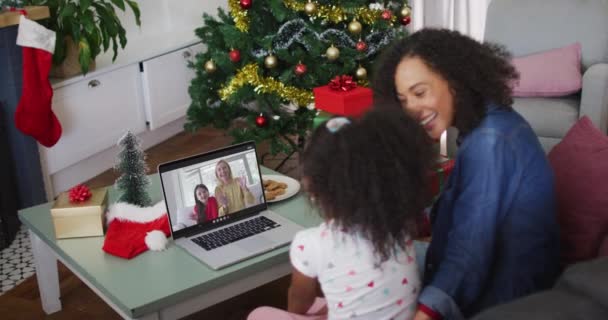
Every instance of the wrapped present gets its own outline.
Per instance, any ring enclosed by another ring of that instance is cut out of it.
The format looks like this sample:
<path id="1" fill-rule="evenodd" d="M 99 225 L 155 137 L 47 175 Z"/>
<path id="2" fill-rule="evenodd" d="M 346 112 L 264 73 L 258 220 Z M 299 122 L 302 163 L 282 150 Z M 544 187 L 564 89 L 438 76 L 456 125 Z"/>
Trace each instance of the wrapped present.
<path id="1" fill-rule="evenodd" d="M 369 109 L 373 102 L 373 97 L 372 90 L 368 88 L 357 86 L 356 82 L 349 76 L 339 76 L 331 80 L 329 85 L 314 88 L 313 90 L 316 108 L 335 115 L 352 116 L 359 116 Z"/>
<path id="2" fill-rule="evenodd" d="M 430 237 L 432 228 L 431 223 L 431 212 L 434 205 L 438 199 L 446 184 L 449 176 L 453 170 L 455 161 L 445 156 L 440 155 L 433 170 L 430 175 L 431 201 L 428 206 L 424 211 L 424 213 L 420 215 L 417 221 L 417 233 L 416 238 L 419 239 Z"/>
<path id="3" fill-rule="evenodd" d="M 437 161 L 435 168 L 432 173 L 430 182 L 431 190 L 433 198 L 433 203 L 442 191 L 448 178 L 454 167 L 454 160 L 447 157 L 441 155 Z"/>
<path id="4" fill-rule="evenodd" d="M 51 210 L 51 215 L 57 239 L 97 236 L 104 236 L 105 227 L 105 215 L 108 199 L 107 188 L 102 188 L 90 190 L 90 196 L 86 196 L 86 192 L 79 190 L 74 190 L 82 186 L 79 186 L 68 192 L 61 193 L 56 200 Z"/>
<path id="5" fill-rule="evenodd" d="M 331 119 L 334 115 L 330 113 L 324 111 L 320 111 L 315 117 L 313 120 L 313 129 L 315 129 L 323 123 L 328 120 Z"/>

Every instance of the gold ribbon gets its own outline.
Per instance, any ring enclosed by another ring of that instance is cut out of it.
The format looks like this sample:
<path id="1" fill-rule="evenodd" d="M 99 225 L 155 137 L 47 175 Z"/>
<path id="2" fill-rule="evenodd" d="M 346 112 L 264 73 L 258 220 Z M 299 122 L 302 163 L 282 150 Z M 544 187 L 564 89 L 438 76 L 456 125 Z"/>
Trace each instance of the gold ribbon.
<path id="1" fill-rule="evenodd" d="M 224 102 L 239 89 L 246 85 L 254 86 L 255 93 L 270 93 L 275 94 L 285 100 L 292 101 L 301 107 L 306 106 L 314 101 L 314 97 L 311 91 L 288 86 L 271 77 L 261 77 L 258 72 L 259 69 L 257 64 L 252 63 L 239 70 L 235 76 L 231 79 L 227 85 L 222 87 L 219 91 L 219 96 Z"/>
<path id="2" fill-rule="evenodd" d="M 228 2 L 230 13 L 235 23 L 236 28 L 242 32 L 248 32 L 249 22 L 249 18 L 247 15 L 247 10 L 242 9 L 240 5 L 240 0 L 229 0 Z"/>
<path id="3" fill-rule="evenodd" d="M 354 19 L 361 21 L 369 25 L 375 23 L 380 16 L 383 10 L 372 9 L 365 7 L 356 8 L 353 12 L 349 12 L 345 9 L 341 7 L 333 5 L 321 5 L 317 4 L 317 10 L 312 16 L 328 20 L 334 23 L 339 23 L 343 21 L 349 20 L 348 15 L 352 15 Z M 284 0 L 284 5 L 289 9 L 296 11 L 304 11 L 306 2 L 295 0 Z M 394 15 L 391 18 L 391 22 L 397 21 Z"/>
<path id="4" fill-rule="evenodd" d="M 338 23 L 349 20 L 348 15 L 352 15 L 354 19 L 364 22 L 366 24 L 370 25 L 376 22 L 384 10 L 372 9 L 366 7 L 362 7 L 351 10 L 347 10 L 341 7 L 333 5 L 317 5 L 316 13 L 311 16 L 328 20 L 334 23 Z M 249 18 L 247 15 L 247 10 L 242 9 L 239 0 L 229 0 L 228 2 L 230 13 L 238 30 L 242 32 L 248 32 L 249 24 Z M 286 8 L 296 11 L 304 11 L 305 6 L 305 2 L 294 0 L 284 0 L 284 4 Z M 396 16 L 392 15 L 390 20 L 391 24 L 398 20 Z"/>

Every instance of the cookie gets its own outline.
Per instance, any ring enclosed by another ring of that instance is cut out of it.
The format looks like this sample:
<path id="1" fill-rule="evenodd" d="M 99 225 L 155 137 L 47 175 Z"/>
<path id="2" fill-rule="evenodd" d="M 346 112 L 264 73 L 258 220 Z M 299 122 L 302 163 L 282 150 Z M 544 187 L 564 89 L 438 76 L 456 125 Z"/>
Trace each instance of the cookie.
<path id="1" fill-rule="evenodd" d="M 269 191 L 273 191 L 277 189 L 280 189 L 281 184 L 275 181 L 272 181 L 264 188 Z"/>
<path id="2" fill-rule="evenodd" d="M 274 192 L 270 191 L 264 191 L 265 197 L 267 201 L 270 200 L 274 200 L 276 198 L 276 194 Z"/>

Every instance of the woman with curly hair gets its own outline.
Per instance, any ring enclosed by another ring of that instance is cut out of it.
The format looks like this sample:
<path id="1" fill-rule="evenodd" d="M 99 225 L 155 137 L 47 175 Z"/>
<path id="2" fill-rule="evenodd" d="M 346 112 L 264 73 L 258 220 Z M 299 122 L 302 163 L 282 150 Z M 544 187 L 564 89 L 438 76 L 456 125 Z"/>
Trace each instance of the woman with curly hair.
<path id="1" fill-rule="evenodd" d="M 458 145 L 455 167 L 431 213 L 432 237 L 426 256 L 424 272 L 424 288 L 420 296 L 416 319 L 460 319 L 471 316 L 483 309 L 551 286 L 559 271 L 559 242 L 552 171 L 536 136 L 528 123 L 512 109 L 512 86 L 519 76 L 509 60 L 509 54 L 499 46 L 480 43 L 455 31 L 431 29 L 424 29 L 396 43 L 384 52 L 373 79 L 375 98 L 381 106 L 395 106 L 387 102 L 395 102 L 421 125 L 431 138 L 437 140 L 446 129 L 453 126 L 459 130 Z"/>
<path id="2" fill-rule="evenodd" d="M 308 319 L 380 319 L 411 320 L 414 315 L 421 286 L 412 238 L 415 232 L 415 220 L 426 205 L 427 176 L 433 162 L 432 145 L 424 130 L 401 110 L 371 111 L 361 119 L 353 120 L 342 117 L 333 118 L 317 128 L 301 156 L 302 186 L 319 209 L 324 222 L 318 226 L 297 233 L 291 245 L 292 282 L 288 294 L 288 312 L 264 306 L 249 315 L 249 320 Z M 315 298 L 320 287 L 325 299 Z"/>

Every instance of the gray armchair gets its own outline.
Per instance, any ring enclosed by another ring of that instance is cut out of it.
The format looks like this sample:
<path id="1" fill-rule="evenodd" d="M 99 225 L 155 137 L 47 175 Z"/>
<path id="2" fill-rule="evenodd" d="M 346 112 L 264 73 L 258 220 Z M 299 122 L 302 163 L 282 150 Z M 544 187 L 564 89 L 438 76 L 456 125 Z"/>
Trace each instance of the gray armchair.
<path id="1" fill-rule="evenodd" d="M 582 61 L 583 83 L 582 91 L 578 94 L 564 97 L 546 98 L 515 98 L 513 107 L 530 123 L 547 153 L 554 146 L 560 142 L 570 128 L 580 117 L 587 115 L 602 132 L 606 132 L 608 120 L 608 0 L 492 0 L 489 5 L 486 19 L 485 40 L 504 45 L 515 57 L 566 46 L 576 42 L 582 45 Z M 451 129 L 448 133 L 448 153 L 454 155 L 456 131 Z"/>

